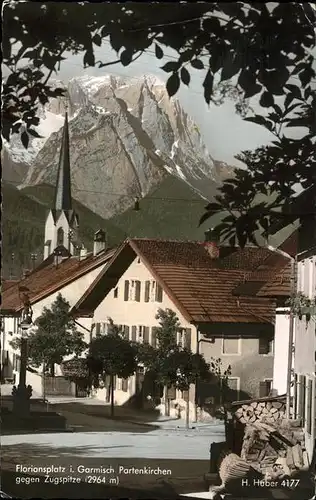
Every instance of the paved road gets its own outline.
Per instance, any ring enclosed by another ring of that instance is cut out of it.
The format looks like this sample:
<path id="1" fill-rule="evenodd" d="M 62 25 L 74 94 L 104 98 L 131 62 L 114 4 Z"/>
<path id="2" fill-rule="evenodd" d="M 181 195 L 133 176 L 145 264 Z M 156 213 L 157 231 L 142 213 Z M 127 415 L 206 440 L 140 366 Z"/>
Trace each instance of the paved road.
<path id="1" fill-rule="evenodd" d="M 212 442 L 222 442 L 225 438 L 223 425 L 200 425 L 194 429 L 187 430 L 183 427 L 177 428 L 174 421 L 162 423 L 161 428 L 143 434 L 128 432 L 86 432 L 20 435 L 8 435 L 2 437 L 2 447 L 18 445 L 32 445 L 40 452 L 42 448 L 51 449 L 54 455 L 54 448 L 66 453 L 71 451 L 72 456 L 104 458 L 137 458 L 160 459 L 176 459 L 209 460 L 209 447 Z"/>

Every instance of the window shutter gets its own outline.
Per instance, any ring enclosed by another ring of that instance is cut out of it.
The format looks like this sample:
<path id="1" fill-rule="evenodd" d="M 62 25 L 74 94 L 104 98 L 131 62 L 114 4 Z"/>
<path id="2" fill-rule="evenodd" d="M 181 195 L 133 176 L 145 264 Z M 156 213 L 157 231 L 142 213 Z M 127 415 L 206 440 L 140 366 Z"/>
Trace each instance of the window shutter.
<path id="1" fill-rule="evenodd" d="M 132 326 L 132 337 L 131 335 L 132 339 L 130 339 L 134 342 L 136 342 L 137 328 L 136 326 Z"/>
<path id="2" fill-rule="evenodd" d="M 124 336 L 128 341 L 129 339 L 129 326 L 127 325 L 123 325 Z"/>
<path id="3" fill-rule="evenodd" d="M 308 380 L 307 391 L 307 406 L 306 425 L 306 429 L 309 434 L 311 434 L 312 426 L 312 403 L 311 405 L 312 399 L 312 393 L 313 387 L 312 380 Z"/>
<path id="4" fill-rule="evenodd" d="M 95 327 L 96 329 L 96 336 L 99 337 L 101 333 L 101 323 L 96 323 Z"/>
<path id="5" fill-rule="evenodd" d="M 143 339 L 144 343 L 149 343 L 149 327 L 146 327 L 145 325 L 144 330 L 144 334 Z"/>
<path id="6" fill-rule="evenodd" d="M 122 379 L 122 391 L 127 392 L 128 390 L 128 378 L 124 378 L 126 379 Z"/>
<path id="7" fill-rule="evenodd" d="M 124 293 L 124 301 L 128 301 L 129 299 L 129 281 L 127 280 L 125 280 Z"/>
<path id="8" fill-rule="evenodd" d="M 136 281 L 135 284 L 135 301 L 140 302 L 141 288 L 141 283 L 140 281 Z"/>
<path id="9" fill-rule="evenodd" d="M 259 340 L 259 354 L 268 354 L 269 352 L 269 343 L 266 337 L 260 337 Z"/>
<path id="10" fill-rule="evenodd" d="M 191 350 L 191 330 L 192 329 L 188 328 L 186 329 L 185 330 L 185 340 L 184 347 Z"/>
<path id="11" fill-rule="evenodd" d="M 151 332 L 151 345 L 156 348 L 157 346 L 157 327 L 152 327 Z"/>
<path id="12" fill-rule="evenodd" d="M 269 388 L 269 382 L 267 381 L 261 381 L 259 384 L 259 397 L 266 397 L 268 396 Z"/>
<path id="13" fill-rule="evenodd" d="M 162 297 L 163 293 L 162 288 L 156 281 L 156 285 L 155 300 L 157 302 L 162 302 Z"/>
<path id="14" fill-rule="evenodd" d="M 145 302 L 149 302 L 150 298 L 150 281 L 146 281 L 145 284 L 145 296 L 144 298 Z"/>

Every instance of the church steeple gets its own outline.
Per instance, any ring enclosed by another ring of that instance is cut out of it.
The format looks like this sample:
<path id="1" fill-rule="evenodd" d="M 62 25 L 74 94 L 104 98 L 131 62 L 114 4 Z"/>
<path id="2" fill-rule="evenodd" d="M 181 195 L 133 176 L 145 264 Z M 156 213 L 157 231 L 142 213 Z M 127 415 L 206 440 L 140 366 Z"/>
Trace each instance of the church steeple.
<path id="1" fill-rule="evenodd" d="M 74 255 L 80 243 L 78 234 L 79 226 L 79 221 L 78 216 L 72 208 L 71 187 L 70 152 L 69 151 L 69 138 L 68 115 L 66 110 L 60 150 L 55 191 L 54 204 L 47 217 L 45 227 L 44 260 L 55 251 L 62 251 L 67 254 Z"/>
<path id="2" fill-rule="evenodd" d="M 72 210 L 71 187 L 70 163 L 69 144 L 68 114 L 68 113 L 66 111 L 60 152 L 57 177 L 57 182 L 55 192 L 54 208 L 59 211 L 62 210 Z"/>

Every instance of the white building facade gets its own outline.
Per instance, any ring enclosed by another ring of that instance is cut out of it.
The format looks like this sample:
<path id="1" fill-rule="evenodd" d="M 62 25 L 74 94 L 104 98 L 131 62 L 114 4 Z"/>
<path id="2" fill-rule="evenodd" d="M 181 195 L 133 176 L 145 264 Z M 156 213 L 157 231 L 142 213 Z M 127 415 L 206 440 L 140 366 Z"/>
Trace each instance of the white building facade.
<path id="1" fill-rule="evenodd" d="M 94 328 L 94 334 L 106 334 L 109 318 L 113 319 L 114 324 L 119 325 L 129 340 L 146 343 L 156 347 L 156 337 L 155 330 L 159 325 L 159 321 L 155 318 L 159 309 L 171 309 L 176 313 L 183 331 L 179 332 L 177 342 L 183 346 L 187 345 L 194 350 L 196 346 L 196 327 L 187 321 L 155 279 L 140 258 L 136 257 L 119 279 L 114 289 L 110 290 L 95 310 L 93 318 Z M 128 402 L 138 392 L 138 377 L 144 375 L 140 366 L 140 373 L 132 376 L 125 380 L 117 378 L 115 388 L 115 405 L 122 405 Z M 173 402 L 170 414 L 177 413 L 174 407 L 177 403 L 181 405 L 180 411 L 185 412 L 185 402 L 182 397 L 180 391 L 177 391 L 177 398 Z M 104 400 L 109 399 L 109 388 L 104 387 L 95 391 L 95 398 Z M 190 414 L 192 419 L 194 412 L 194 386 L 190 390 Z"/>
<path id="2" fill-rule="evenodd" d="M 305 445 L 311 462 L 315 450 L 316 428 L 316 380 L 315 376 L 316 366 L 316 311 L 315 307 L 316 285 L 316 255 L 309 255 L 299 260 L 297 267 L 297 285 L 298 291 L 311 301 L 311 308 L 302 309 L 303 315 L 296 318 L 294 351 L 295 400 L 294 416 L 301 419 L 304 427 L 305 435 Z M 310 309 L 310 313 L 305 313 Z"/>

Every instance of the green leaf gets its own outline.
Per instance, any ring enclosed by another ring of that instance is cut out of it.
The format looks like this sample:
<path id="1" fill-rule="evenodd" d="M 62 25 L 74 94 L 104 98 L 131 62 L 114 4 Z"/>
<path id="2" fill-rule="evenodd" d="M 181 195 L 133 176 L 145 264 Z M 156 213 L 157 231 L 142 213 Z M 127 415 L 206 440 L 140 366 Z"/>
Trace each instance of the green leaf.
<path id="1" fill-rule="evenodd" d="M 214 79 L 213 73 L 210 71 L 212 70 L 208 70 L 203 83 L 204 91 L 204 98 L 207 104 L 209 104 L 211 100 L 211 97 L 213 93 L 213 89 Z"/>
<path id="2" fill-rule="evenodd" d="M 178 70 L 180 66 L 179 62 L 174 61 L 170 61 L 165 64 L 165 65 L 161 67 L 162 70 L 166 72 L 174 72 Z"/>
<path id="3" fill-rule="evenodd" d="M 314 76 L 314 72 L 312 68 L 307 67 L 307 68 L 300 72 L 298 76 L 299 76 L 301 82 L 303 87 L 306 87 L 311 81 Z"/>
<path id="4" fill-rule="evenodd" d="M 155 44 L 155 54 L 157 59 L 162 59 L 164 55 L 163 50 L 161 48 L 158 44 Z"/>
<path id="5" fill-rule="evenodd" d="M 24 147 L 27 149 L 29 144 L 29 137 L 28 133 L 24 131 L 23 133 L 22 131 L 21 137 L 21 141 Z"/>
<path id="6" fill-rule="evenodd" d="M 130 50 L 126 49 L 121 53 L 120 58 L 121 62 L 124 67 L 128 66 L 132 61 L 133 54 L 132 53 Z"/>
<path id="7" fill-rule="evenodd" d="M 177 74 L 176 72 L 172 74 L 167 81 L 166 86 L 166 87 L 169 97 L 171 97 L 176 94 L 180 86 L 180 79 L 178 73 Z"/>
<path id="8" fill-rule="evenodd" d="M 88 66 L 94 66 L 95 62 L 95 59 L 93 51 L 89 50 L 87 50 L 84 56 L 83 61 L 85 67 Z"/>
<path id="9" fill-rule="evenodd" d="M 263 107 L 270 107 L 274 105 L 274 98 L 272 94 L 268 92 L 263 92 L 263 93 L 260 99 L 260 105 Z"/>
<path id="10" fill-rule="evenodd" d="M 92 42 L 98 46 L 100 47 L 102 44 L 102 40 L 100 35 L 99 34 L 95 34 L 92 39 Z"/>
<path id="11" fill-rule="evenodd" d="M 29 128 L 28 131 L 29 134 L 37 138 L 41 138 L 45 136 L 40 135 L 36 130 Z"/>
<path id="12" fill-rule="evenodd" d="M 193 59 L 191 62 L 191 66 L 196 69 L 204 69 L 204 64 L 201 60 L 197 59 Z"/>
<path id="13" fill-rule="evenodd" d="M 262 116 L 260 115 L 254 115 L 256 116 L 248 117 L 244 118 L 245 122 L 246 121 L 252 122 L 265 127 L 271 131 L 273 130 L 273 123 Z"/>
<path id="14" fill-rule="evenodd" d="M 186 85 L 189 85 L 190 81 L 190 74 L 186 68 L 184 67 L 182 67 L 181 70 L 181 78 L 182 82 Z"/>
<path id="15" fill-rule="evenodd" d="M 221 73 L 221 81 L 224 81 L 230 79 L 240 71 L 241 67 L 241 58 L 237 55 L 239 54 L 232 53 L 228 53 L 226 57 L 225 58 L 224 64 Z"/>

